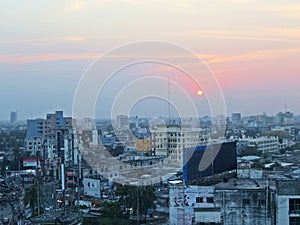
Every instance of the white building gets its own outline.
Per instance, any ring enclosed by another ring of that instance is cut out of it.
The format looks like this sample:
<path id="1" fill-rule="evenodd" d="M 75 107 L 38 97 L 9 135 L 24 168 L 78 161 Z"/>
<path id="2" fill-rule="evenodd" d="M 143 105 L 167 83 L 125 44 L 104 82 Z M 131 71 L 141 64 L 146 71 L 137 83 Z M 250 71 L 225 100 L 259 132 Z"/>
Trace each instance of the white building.
<path id="1" fill-rule="evenodd" d="M 182 181 L 169 181 L 170 190 L 169 191 L 170 202 L 169 205 L 170 209 L 169 217 L 170 225 L 189 224 L 198 224 L 202 223 L 206 224 L 221 224 L 222 220 L 221 215 L 221 208 L 216 206 L 214 200 L 214 186 L 183 186 Z"/>
<path id="2" fill-rule="evenodd" d="M 278 225 L 293 225 L 300 224 L 300 191 L 299 184 L 300 184 L 299 180 L 283 180 L 281 181 L 277 181 L 276 184 L 277 193 L 276 200 L 276 220 Z"/>
<path id="3" fill-rule="evenodd" d="M 247 147 L 251 147 L 255 148 L 259 151 L 264 153 L 267 152 L 276 152 L 286 143 L 282 143 L 282 146 L 279 142 L 279 138 L 274 136 L 262 136 L 264 137 L 254 138 L 242 138 L 234 139 L 238 141 L 237 144 L 237 152 L 240 153 L 241 153 L 241 151 Z"/>
<path id="4" fill-rule="evenodd" d="M 225 182 L 221 182 L 208 186 L 185 185 L 180 181 L 169 181 L 169 197 L 170 201 L 169 216 L 170 225 L 179 225 L 183 224 L 188 225 L 205 225 L 210 224 L 221 225 L 238 225 L 242 224 L 247 225 L 268 225 L 275 224 L 275 209 L 274 198 L 275 200 L 274 184 L 264 180 L 236 179 L 232 179 Z M 285 225 L 286 223 L 276 223 Z"/>
<path id="5" fill-rule="evenodd" d="M 98 198 L 102 198 L 101 197 L 103 194 L 104 190 L 108 188 L 108 179 L 98 175 L 91 175 L 83 178 L 84 195 L 87 196 Z"/>
<path id="6" fill-rule="evenodd" d="M 170 125 L 168 126 L 157 126 L 156 129 L 151 130 L 151 142 L 152 148 L 155 152 L 155 155 L 160 156 L 164 156 L 168 157 L 172 163 L 178 164 L 183 162 L 182 153 L 183 149 L 186 148 L 195 147 L 201 145 L 207 145 L 210 137 L 210 133 L 208 129 L 203 129 L 195 127 L 184 127 L 177 125 Z"/>
<path id="7" fill-rule="evenodd" d="M 279 141 L 278 137 L 270 137 L 262 136 L 264 137 L 256 138 L 249 138 L 248 141 L 248 146 L 251 147 L 257 147 L 257 150 L 263 152 L 263 153 L 268 152 L 275 152 L 279 150 L 278 148 L 279 146 Z"/>
<path id="8" fill-rule="evenodd" d="M 117 122 L 116 120 L 117 124 L 118 129 L 119 128 L 128 127 L 129 122 L 128 121 L 128 116 L 124 115 L 118 115 L 117 118 Z"/>

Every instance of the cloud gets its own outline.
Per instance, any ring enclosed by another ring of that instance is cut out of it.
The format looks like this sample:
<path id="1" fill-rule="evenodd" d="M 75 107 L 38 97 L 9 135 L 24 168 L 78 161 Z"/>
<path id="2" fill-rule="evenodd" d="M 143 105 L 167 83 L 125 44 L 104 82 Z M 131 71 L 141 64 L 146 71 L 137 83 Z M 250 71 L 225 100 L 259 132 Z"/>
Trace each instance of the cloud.
<path id="1" fill-rule="evenodd" d="M 280 49 L 270 50 L 256 51 L 238 55 L 229 56 L 213 54 L 197 54 L 197 56 L 205 62 L 209 64 L 215 64 L 233 62 L 253 61 L 264 60 L 276 59 L 284 57 L 300 57 L 300 48 L 288 48 L 286 49 Z M 24 64 L 28 63 L 45 62 L 57 61 L 66 60 L 94 60 L 100 57 L 100 54 L 92 53 L 70 54 L 60 54 L 46 53 L 44 54 L 0 54 L 0 62 L 3 63 Z M 117 58 L 128 57 L 135 57 L 132 55 L 121 55 Z M 176 55 L 172 57 L 179 58 L 186 57 L 183 55 Z M 171 57 L 170 55 L 166 55 L 163 57 Z"/>
<path id="2" fill-rule="evenodd" d="M 207 37 L 219 39 L 231 39 L 251 41 L 265 41 L 288 42 L 300 42 L 300 29 L 277 28 L 270 28 L 268 29 L 248 31 L 241 31 L 235 30 L 231 31 L 217 30 L 192 30 L 186 33 L 190 36 L 197 37 Z"/>
<path id="3" fill-rule="evenodd" d="M 68 54 L 45 53 L 43 54 L 24 54 L 18 53 L 20 54 L 0 54 L 0 62 L 5 63 L 22 64 L 40 62 L 60 61 L 63 60 L 94 60 L 104 55 L 93 53 Z M 111 56 L 107 55 L 106 57 L 111 57 L 117 60 L 124 58 L 146 58 L 149 56 L 146 54 L 133 54 L 127 53 L 129 54 L 120 54 L 115 56 Z M 163 54 L 159 55 L 162 59 L 165 58 L 183 58 L 184 56 L 176 54 Z M 206 59 L 210 59 L 215 55 L 211 55 L 207 54 L 208 55 L 201 54 L 201 58 Z"/>
<path id="4" fill-rule="evenodd" d="M 47 54 L 0 54 L 0 62 L 2 63 L 23 64 L 29 63 L 44 62 L 58 61 L 65 60 L 93 60 L 97 59 L 98 56 L 99 58 L 99 54 L 55 54 L 49 53 Z"/>
<path id="5" fill-rule="evenodd" d="M 86 38 L 78 36 L 69 36 L 62 38 L 66 41 L 82 41 L 86 40 Z"/>
<path id="6" fill-rule="evenodd" d="M 300 55 L 300 48 L 290 48 L 286 49 L 276 49 L 274 50 L 256 51 L 244 54 L 232 56 L 222 56 L 207 60 L 206 62 L 209 64 L 224 63 L 232 62 L 253 61 L 266 60 L 275 59 L 283 57 L 299 57 Z"/>
<path id="7" fill-rule="evenodd" d="M 73 3 L 65 8 L 65 11 L 69 13 L 70 12 L 74 12 L 79 10 L 86 6 L 86 2 L 81 0 L 80 0 L 73 2 Z"/>
<path id="8" fill-rule="evenodd" d="M 216 64 L 234 62 L 243 62 L 247 61 L 249 62 L 265 60 L 284 58 L 292 57 L 296 58 L 300 56 L 300 47 L 296 48 L 286 48 L 267 50 L 254 51 L 242 54 L 233 55 L 217 54 L 202 53 L 200 54 L 195 53 L 198 57 L 206 63 L 211 64 Z M 34 54 L 27 54 L 18 53 L 14 54 L 0 54 L 0 62 L 4 63 L 21 64 L 41 62 L 46 62 L 68 60 L 94 60 L 102 56 L 100 53 L 88 53 L 70 54 L 66 53 L 58 54 L 54 53 Z M 156 55 L 162 59 L 167 58 L 175 58 L 185 60 L 181 63 L 185 64 L 189 64 L 189 59 L 191 59 L 186 57 L 192 57 L 191 55 L 171 54 L 169 53 L 161 52 Z M 281 29 L 277 29 L 272 31 L 273 32 L 283 33 L 283 35 L 295 37 L 300 36 L 300 30 Z M 124 54 L 113 56 L 116 60 L 124 58 L 146 58 L 149 56 L 142 53 L 137 54 Z M 80 41 L 85 40 L 83 37 L 71 36 L 69 37 L 65 37 L 64 40 L 69 41 Z"/>

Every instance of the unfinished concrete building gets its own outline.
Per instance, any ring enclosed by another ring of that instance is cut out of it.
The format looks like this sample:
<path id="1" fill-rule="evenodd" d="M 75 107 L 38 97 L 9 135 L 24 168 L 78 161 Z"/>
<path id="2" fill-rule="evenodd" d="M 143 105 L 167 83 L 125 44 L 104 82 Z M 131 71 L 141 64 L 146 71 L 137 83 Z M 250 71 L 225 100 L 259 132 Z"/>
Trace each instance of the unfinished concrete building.
<path id="1" fill-rule="evenodd" d="M 271 225 L 275 224 L 275 181 L 271 182 L 266 180 L 234 179 L 230 179 L 229 181 L 217 183 L 217 184 L 209 186 L 198 186 L 194 185 L 184 186 L 182 182 L 178 181 L 174 181 L 170 182 L 170 190 L 169 194 L 170 198 L 170 225 L 189 224 L 196 224 L 203 225 L 207 224 L 224 225 Z"/>

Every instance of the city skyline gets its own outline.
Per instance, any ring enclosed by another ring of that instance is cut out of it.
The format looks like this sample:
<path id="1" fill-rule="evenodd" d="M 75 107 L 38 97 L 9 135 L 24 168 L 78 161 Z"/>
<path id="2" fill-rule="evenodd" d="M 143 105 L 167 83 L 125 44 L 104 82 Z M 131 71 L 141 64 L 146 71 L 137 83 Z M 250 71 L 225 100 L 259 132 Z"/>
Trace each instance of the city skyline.
<path id="1" fill-rule="evenodd" d="M 282 110 L 280 111 L 279 111 L 274 114 L 269 114 L 265 112 L 260 112 L 256 114 L 255 113 L 251 114 L 244 114 L 240 112 L 235 111 L 237 112 L 228 113 L 225 115 L 227 119 L 232 119 L 234 113 L 235 114 L 239 114 L 241 115 L 241 119 L 247 119 L 247 118 L 263 116 L 271 117 L 275 118 L 276 116 L 280 116 L 281 114 L 290 113 L 291 113 L 294 119 L 298 121 L 298 118 L 300 118 L 300 114 L 295 114 L 294 112 L 287 110 L 286 111 Z M 152 115 L 138 114 L 132 114 L 128 115 L 128 118 L 151 119 L 149 120 L 156 119 L 162 119 L 169 120 L 167 119 L 174 120 L 187 119 L 196 118 L 194 117 L 181 117 L 177 114 L 178 115 L 173 115 L 173 114 L 169 117 L 166 112 L 166 115 L 160 115 L 153 117 Z M 40 119 L 44 118 L 45 114 L 49 114 L 52 111 L 48 111 L 43 114 L 36 116 L 32 115 L 31 117 L 25 118 L 18 118 L 16 122 L 25 122 L 28 120 L 36 119 Z M 106 120 L 110 120 L 115 121 L 119 118 L 102 117 L 97 117 L 93 118 L 83 118 L 85 119 Z M 199 118 L 202 119 L 212 118 L 216 118 L 219 116 L 224 116 L 222 115 L 220 114 L 215 117 L 211 117 L 211 115 L 200 115 Z M 10 115 L 11 117 L 10 113 L 6 118 L 0 118 L 0 122 L 9 122 L 10 120 Z M 53 111 L 63 111 L 67 117 L 72 117 L 72 114 L 65 113 L 63 109 L 56 109 Z M 119 114 L 121 115 L 116 115 L 119 116 L 124 116 L 124 114 Z M 77 120 L 74 116 L 73 119 Z"/>
<path id="2" fill-rule="evenodd" d="M 219 82 L 224 95 L 228 116 L 233 112 L 240 112 L 244 115 L 258 114 L 263 112 L 272 115 L 284 110 L 286 104 L 289 111 L 300 114 L 300 94 L 298 89 L 300 65 L 298 58 L 300 54 L 300 5 L 296 0 L 263 2 L 253 0 L 188 1 L 149 1 L 119 0 L 91 1 L 76 0 L 55 2 L 46 1 L 42 3 L 38 1 L 22 2 L 13 1 L 3 2 L 0 11 L 1 45 L 0 62 L 0 80 L 1 100 L 0 119 L 7 119 L 11 110 L 18 110 L 20 119 L 35 118 L 55 110 L 64 110 L 66 114 L 71 115 L 74 94 L 80 80 L 86 70 L 96 59 L 115 47 L 131 42 L 143 40 L 159 40 L 178 44 L 189 49 L 199 56 L 210 68 Z M 201 106 L 203 100 L 199 99 L 194 90 L 185 88 L 193 94 L 195 103 Z M 99 108 L 99 114 L 95 117 L 107 117 L 108 111 Z M 160 108 L 162 102 L 153 101 L 154 108 Z M 144 109 L 143 104 L 138 108 Z M 209 114 L 206 110 L 203 114 Z"/>

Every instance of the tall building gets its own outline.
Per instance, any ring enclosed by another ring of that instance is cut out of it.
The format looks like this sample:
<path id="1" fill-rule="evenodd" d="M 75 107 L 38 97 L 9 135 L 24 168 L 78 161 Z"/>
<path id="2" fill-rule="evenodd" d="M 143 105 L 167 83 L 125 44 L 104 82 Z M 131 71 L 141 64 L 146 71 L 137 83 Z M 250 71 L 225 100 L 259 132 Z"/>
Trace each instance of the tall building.
<path id="1" fill-rule="evenodd" d="M 277 115 L 275 117 L 275 121 L 276 125 L 293 125 L 294 123 L 294 114 L 291 112 L 288 111 L 284 113 L 282 112 L 277 113 Z"/>
<path id="2" fill-rule="evenodd" d="M 77 141 L 77 134 L 76 130 L 73 126 L 74 120 L 70 117 L 63 117 L 63 111 L 57 111 L 53 114 L 47 114 L 46 119 L 42 118 L 32 119 L 27 120 L 27 130 L 25 142 L 25 150 L 29 155 L 33 155 L 40 154 L 42 157 L 52 159 L 59 157 L 62 163 L 75 163 L 76 165 L 77 159 L 78 150 Z"/>
<path id="3" fill-rule="evenodd" d="M 242 121 L 241 117 L 241 113 L 232 113 L 231 118 L 232 124 L 235 125 L 240 125 Z"/>
<path id="4" fill-rule="evenodd" d="M 84 149 L 97 147 L 99 143 L 98 132 L 97 132 L 95 120 L 90 118 L 83 118 L 85 119 L 76 121 L 76 126 L 78 137 L 78 145 L 80 150 L 84 150 Z"/>
<path id="5" fill-rule="evenodd" d="M 195 147 L 201 145 L 205 145 L 209 142 L 210 134 L 209 129 L 204 129 L 196 127 L 185 127 L 178 125 L 171 125 L 167 126 L 161 125 L 163 126 L 157 126 L 155 129 L 151 130 L 151 141 L 152 149 L 155 151 L 155 155 L 160 156 L 164 156 L 169 157 L 170 162 L 177 165 L 181 166 L 183 162 L 183 148 Z"/>
<path id="6" fill-rule="evenodd" d="M 128 127 L 128 122 L 129 124 L 128 120 L 128 116 L 124 115 L 118 115 L 117 118 L 117 127 L 120 128 L 124 127 Z"/>
<path id="7" fill-rule="evenodd" d="M 10 123 L 12 124 L 17 121 L 17 111 L 12 111 L 10 114 Z"/>

